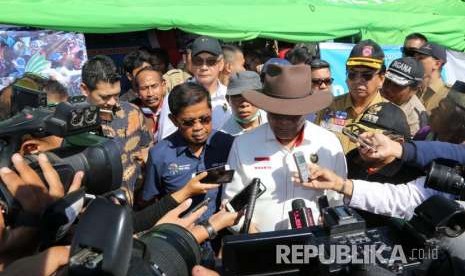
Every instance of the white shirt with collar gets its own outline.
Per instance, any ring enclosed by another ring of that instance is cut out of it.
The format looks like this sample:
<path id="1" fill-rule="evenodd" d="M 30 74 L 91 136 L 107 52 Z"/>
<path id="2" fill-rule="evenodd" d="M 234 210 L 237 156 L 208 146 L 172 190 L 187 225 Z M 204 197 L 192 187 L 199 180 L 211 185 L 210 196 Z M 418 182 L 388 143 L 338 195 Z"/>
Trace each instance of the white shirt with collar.
<path id="1" fill-rule="evenodd" d="M 248 130 L 244 129 L 235 119 L 233 114 L 230 115 L 230 116 L 223 125 L 220 130 L 233 136 L 237 136 L 250 131 L 254 129 Z M 263 125 L 263 124 L 267 123 L 267 116 L 265 111 L 259 109 L 258 112 L 259 113 L 257 118 L 259 121 L 259 125 Z"/>
<path id="2" fill-rule="evenodd" d="M 218 80 L 218 86 L 215 95 L 211 97 L 212 113 L 212 125 L 213 129 L 220 129 L 224 123 L 231 114 L 231 110 L 227 102 L 226 97 L 227 87 L 225 86 Z M 158 142 L 175 132 L 177 129 L 168 116 L 170 113 L 168 102 L 169 93 L 165 97 L 166 99 L 163 103 L 162 109 L 160 114 L 159 123 L 158 138 Z M 195 82 L 195 78 L 191 81 Z"/>
<path id="3" fill-rule="evenodd" d="M 340 205 L 342 201 L 342 196 L 336 192 L 311 189 L 296 185 L 291 179 L 292 174 L 297 170 L 292 154 L 297 151 L 302 151 L 308 164 L 311 154 L 318 154 L 318 164 L 334 171 L 340 176 L 345 178 L 347 173 L 345 157 L 340 143 L 334 134 L 321 127 L 307 121 L 305 123 L 302 144 L 290 150 L 278 142 L 268 123 L 237 137 L 234 142 L 229 155 L 228 162 L 232 169 L 236 170 L 233 181 L 225 185 L 223 191 L 223 199 L 230 199 L 251 182 L 257 176 L 266 187 L 265 193 L 257 199 L 252 221 L 261 232 L 287 229 L 291 229 L 288 213 L 292 208 L 291 204 L 294 199 L 303 198 L 307 207 L 311 208 L 316 223 L 320 215 L 316 198 L 326 193 L 331 206 Z M 236 226 L 236 231 L 241 226 Z"/>
<path id="4" fill-rule="evenodd" d="M 410 219 L 414 213 L 414 209 L 424 201 L 433 195 L 440 194 L 448 198 L 454 199 L 452 195 L 424 187 L 426 177 L 420 177 L 405 184 L 401 184 L 397 185 L 384 183 L 370 182 L 362 180 L 352 180 L 353 184 L 353 189 L 352 196 L 348 203 L 349 206 L 368 211 L 377 214 L 406 219 Z"/>

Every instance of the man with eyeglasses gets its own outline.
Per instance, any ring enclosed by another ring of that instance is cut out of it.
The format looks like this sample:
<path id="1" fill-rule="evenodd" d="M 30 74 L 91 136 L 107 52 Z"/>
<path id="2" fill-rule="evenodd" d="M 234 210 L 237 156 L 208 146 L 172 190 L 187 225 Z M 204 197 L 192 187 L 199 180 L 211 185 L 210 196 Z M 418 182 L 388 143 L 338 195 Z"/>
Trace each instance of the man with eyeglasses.
<path id="1" fill-rule="evenodd" d="M 173 88 L 167 99 L 171 113 L 169 117 L 178 130 L 155 145 L 150 151 L 147 164 L 146 177 L 143 192 L 143 200 L 148 201 L 178 191 L 190 180 L 195 173 L 214 167 L 222 166 L 226 163 L 230 148 L 234 139 L 231 135 L 212 129 L 212 107 L 209 93 L 204 87 L 194 83 L 184 83 Z M 196 197 L 192 206 L 204 199 L 210 197 L 209 209 L 204 216 L 212 215 L 217 209 L 218 188 L 216 184 L 210 191 L 205 191 L 206 195 Z"/>
<path id="2" fill-rule="evenodd" d="M 414 52 L 414 50 L 419 48 L 429 41 L 428 40 L 423 34 L 419 33 L 411 33 L 405 37 L 403 47 L 401 47 L 402 56 L 405 57 L 409 56 L 413 56 Z"/>
<path id="3" fill-rule="evenodd" d="M 405 112 L 412 137 L 422 128 L 428 124 L 428 116 L 424 106 L 415 94 L 421 89 L 424 73 L 423 67 L 421 63 L 412 57 L 403 57 L 392 62 L 387 70 L 385 77 L 386 77 L 381 92 L 382 96 L 391 102 L 397 105 Z"/>
<path id="4" fill-rule="evenodd" d="M 292 208 L 292 200 L 302 198 L 313 213 L 314 221 L 318 221 L 320 212 L 317 206 L 317 198 L 326 193 L 322 191 L 316 191 L 295 186 L 291 179 L 292 172 L 297 170 L 293 155 L 298 152 L 303 153 L 306 163 L 313 162 L 330 167 L 344 178 L 346 174 L 346 167 L 345 158 L 340 144 L 334 134 L 306 120 L 307 114 L 318 111 L 331 103 L 333 96 L 329 93 L 313 93 L 309 86 L 311 79 L 311 68 L 307 65 L 291 65 L 285 66 L 270 64 L 266 71 L 264 86 L 259 90 L 243 91 L 242 96 L 249 102 L 267 112 L 268 123 L 261 125 L 253 131 L 237 136 L 232 146 L 228 161 L 231 168 L 236 170 L 233 181 L 225 186 L 223 198 L 230 199 L 251 182 L 257 176 L 266 187 L 266 191 L 257 199 L 252 220 L 252 231 L 257 230 L 262 232 L 286 229 L 290 228 L 288 213 Z M 328 196 L 331 206 L 340 204 L 339 195 L 331 192 Z M 241 226 L 236 226 L 234 230 L 238 230 Z"/>
<path id="5" fill-rule="evenodd" d="M 218 40 L 207 36 L 201 36 L 194 40 L 192 44 L 192 69 L 194 77 L 192 81 L 201 85 L 210 93 L 212 108 L 212 123 L 213 129 L 220 129 L 231 113 L 231 111 L 226 100 L 225 94 L 226 96 L 227 87 L 220 82 L 219 77 L 221 71 L 223 70 L 224 64 L 223 52 Z M 176 131 L 175 125 L 168 119 L 168 115 L 170 112 L 168 104 L 164 102 L 160 116 L 160 128 L 158 134 L 158 142 Z"/>
<path id="6" fill-rule="evenodd" d="M 424 105 L 427 111 L 430 112 L 439 105 L 439 102 L 446 97 L 451 87 L 445 84 L 441 77 L 442 68 L 447 61 L 447 56 L 445 48 L 435 43 L 427 43 L 418 49 L 414 49 L 414 57 L 422 63 L 425 73 L 425 80 L 427 88 L 419 92 L 418 96 Z"/>
<path id="7" fill-rule="evenodd" d="M 313 59 L 310 65 L 311 67 L 312 87 L 312 91 L 322 91 L 332 93 L 332 84 L 334 80 L 331 76 L 330 65 L 327 61 L 319 59 Z"/>
<path id="8" fill-rule="evenodd" d="M 360 42 L 354 46 L 346 63 L 347 77 L 346 81 L 350 93 L 336 97 L 331 106 L 320 112 L 317 117 L 316 123 L 325 128 L 334 132 L 341 142 L 345 154 L 352 149 L 357 147 L 356 143 L 352 142 L 348 137 L 342 134 L 342 129 L 347 125 L 355 121 L 359 120 L 363 113 L 372 105 L 385 101 L 381 96 L 379 92 L 384 80 L 385 65 L 384 64 L 384 52 L 378 44 L 371 40 L 366 40 Z"/>

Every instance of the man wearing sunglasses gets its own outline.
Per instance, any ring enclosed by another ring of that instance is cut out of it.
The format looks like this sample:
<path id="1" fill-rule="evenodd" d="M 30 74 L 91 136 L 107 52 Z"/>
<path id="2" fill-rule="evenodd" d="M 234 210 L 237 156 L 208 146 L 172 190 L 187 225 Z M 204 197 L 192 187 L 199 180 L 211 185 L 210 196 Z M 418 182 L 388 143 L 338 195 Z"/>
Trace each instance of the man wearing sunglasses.
<path id="1" fill-rule="evenodd" d="M 214 167 L 225 165 L 234 138 L 228 134 L 212 129 L 212 109 L 210 95 L 204 87 L 194 83 L 185 83 L 174 87 L 169 95 L 167 101 L 171 110 L 170 119 L 176 127 L 177 131 L 165 139 L 159 142 L 150 150 L 143 193 L 144 200 L 148 201 L 179 190 L 190 180 L 193 174 Z M 209 210 L 205 216 L 213 214 L 217 210 L 218 185 L 205 185 L 204 195 L 194 198 L 193 206 L 207 197 L 211 198 Z"/>
<path id="2" fill-rule="evenodd" d="M 429 41 L 427 39 L 423 34 L 419 33 L 411 33 L 405 37 L 404 44 L 401 48 L 402 55 L 403 57 L 412 56 L 414 55 L 414 51 L 422 46 Z"/>
<path id="3" fill-rule="evenodd" d="M 348 137 L 342 134 L 342 130 L 344 126 L 360 119 L 363 113 L 372 105 L 384 101 L 379 92 L 384 80 L 385 65 L 384 64 L 384 52 L 378 44 L 371 40 L 366 40 L 360 42 L 354 46 L 346 63 L 347 77 L 346 82 L 350 93 L 336 97 L 330 107 L 320 112 L 317 117 L 316 123 L 334 132 L 341 142 L 345 153 L 356 147 L 356 143 L 352 142 Z"/>
<path id="4" fill-rule="evenodd" d="M 445 48 L 435 43 L 427 43 L 418 49 L 414 49 L 414 57 L 422 63 L 425 73 L 425 80 L 427 88 L 418 94 L 419 97 L 428 112 L 430 112 L 439 105 L 439 102 L 446 97 L 451 87 L 445 84 L 441 77 L 442 68 L 447 61 L 447 56 Z"/>
<path id="5" fill-rule="evenodd" d="M 404 57 L 393 61 L 387 70 L 385 80 L 381 92 L 382 96 L 391 102 L 397 105 L 405 112 L 410 129 L 412 138 L 418 131 L 420 129 L 427 125 L 428 121 L 428 117 L 424 106 L 415 94 L 420 91 L 423 79 L 424 72 L 422 64 L 412 57 Z"/>
<path id="6" fill-rule="evenodd" d="M 223 124 L 230 115 L 231 111 L 225 98 L 227 87 L 222 84 L 219 79 L 220 72 L 223 70 L 224 64 L 223 52 L 218 40 L 210 37 L 202 36 L 194 40 L 192 44 L 192 69 L 194 77 L 192 81 L 201 85 L 210 93 L 212 109 L 212 125 L 214 129 L 220 129 Z M 168 104 L 164 102 L 160 116 L 160 127 L 158 135 L 158 142 L 176 131 L 175 125 L 168 119 L 168 115 L 170 112 Z"/>
<path id="7" fill-rule="evenodd" d="M 327 61 L 319 59 L 313 59 L 310 65 L 311 67 L 312 87 L 312 91 L 320 91 L 332 93 L 332 84 L 334 80 L 331 76 L 330 65 Z"/>

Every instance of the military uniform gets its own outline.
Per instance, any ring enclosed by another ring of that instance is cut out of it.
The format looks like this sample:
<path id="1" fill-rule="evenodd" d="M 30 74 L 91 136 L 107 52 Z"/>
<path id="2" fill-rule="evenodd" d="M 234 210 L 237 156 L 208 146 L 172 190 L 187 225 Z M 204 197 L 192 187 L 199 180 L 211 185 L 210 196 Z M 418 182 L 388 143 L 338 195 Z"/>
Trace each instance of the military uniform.
<path id="1" fill-rule="evenodd" d="M 339 139 L 342 145 L 345 154 L 351 150 L 357 147 L 356 143 L 351 142 L 349 138 L 342 134 L 343 127 L 347 125 L 355 122 L 359 120 L 363 113 L 365 111 L 371 106 L 378 103 L 387 101 L 380 95 L 378 91 L 375 96 L 371 102 L 362 112 L 356 114 L 354 107 L 351 97 L 349 93 L 347 94 L 336 97 L 330 107 L 320 111 L 315 122 L 316 124 L 334 132 Z"/>
<path id="2" fill-rule="evenodd" d="M 410 129 L 411 136 L 413 136 L 422 128 L 427 125 L 428 121 L 428 116 L 426 110 L 424 106 L 421 102 L 416 95 L 413 95 L 409 101 L 401 105 L 400 107 L 404 112 L 407 118 L 407 121 L 409 125 Z"/>
<path id="3" fill-rule="evenodd" d="M 446 97 L 450 89 L 450 86 L 446 85 L 442 80 L 443 79 L 439 79 L 436 81 L 432 82 L 428 88 L 422 93 L 418 94 L 418 97 L 420 100 L 424 105 L 428 113 L 430 114 L 431 110 L 437 107 L 442 99 Z"/>
<path id="4" fill-rule="evenodd" d="M 190 74 L 180 69 L 173 69 L 166 72 L 163 76 L 164 81 L 165 79 L 166 85 L 166 94 L 170 92 L 176 85 L 184 83 L 187 80 L 192 77 Z"/>

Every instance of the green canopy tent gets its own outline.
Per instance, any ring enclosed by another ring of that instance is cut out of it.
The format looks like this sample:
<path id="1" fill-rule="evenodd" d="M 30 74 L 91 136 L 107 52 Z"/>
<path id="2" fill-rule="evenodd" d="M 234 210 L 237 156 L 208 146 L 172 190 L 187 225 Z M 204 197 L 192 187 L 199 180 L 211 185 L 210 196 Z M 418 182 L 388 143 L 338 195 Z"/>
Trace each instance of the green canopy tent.
<path id="1" fill-rule="evenodd" d="M 419 32 L 424 34 L 431 40 L 453 49 L 461 51 L 465 51 L 465 2 L 461 0 L 282 0 L 114 0 L 73 1 L 69 0 L 3 0 L 2 5 L 2 13 L 0 23 L 88 33 L 110 33 L 134 31 L 158 28 L 164 30 L 176 27 L 187 32 L 209 35 L 228 40 L 244 40 L 259 37 L 298 42 L 321 41 L 360 33 L 364 39 L 371 38 L 382 44 L 401 44 L 405 36 L 412 32 Z"/>

